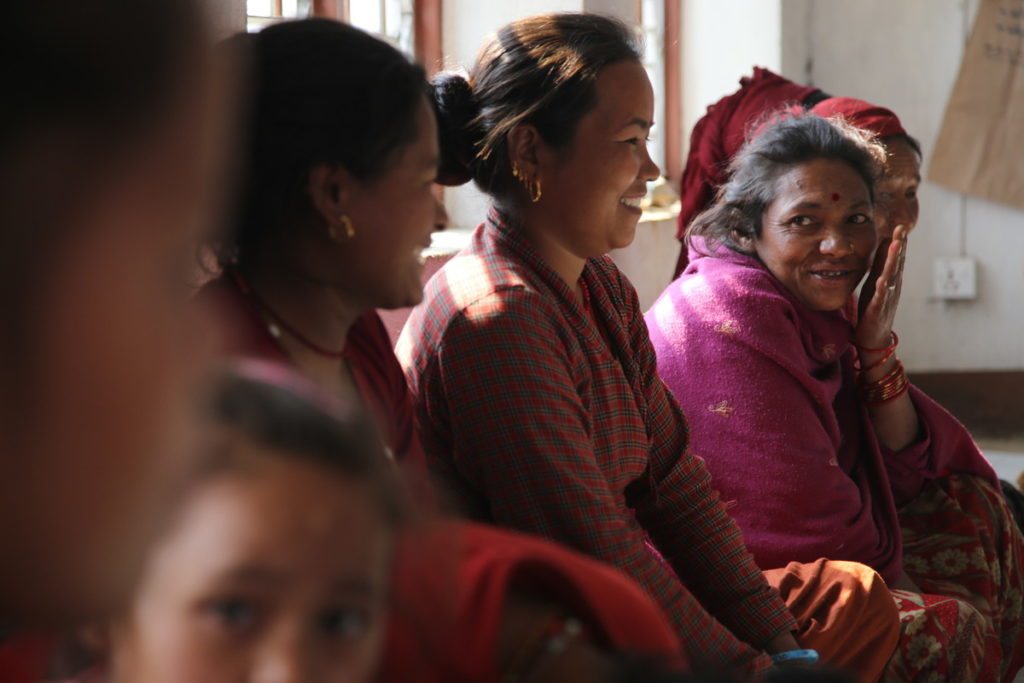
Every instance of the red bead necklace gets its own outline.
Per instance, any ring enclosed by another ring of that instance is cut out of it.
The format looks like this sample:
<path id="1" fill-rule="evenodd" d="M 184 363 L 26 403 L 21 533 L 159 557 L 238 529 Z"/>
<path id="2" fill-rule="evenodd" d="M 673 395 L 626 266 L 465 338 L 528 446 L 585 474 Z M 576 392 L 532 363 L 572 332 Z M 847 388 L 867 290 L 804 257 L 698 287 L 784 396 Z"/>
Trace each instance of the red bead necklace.
<path id="1" fill-rule="evenodd" d="M 301 344 L 318 355 L 335 360 L 344 359 L 345 355 L 344 350 L 338 351 L 321 346 L 304 335 L 290 324 L 275 311 L 250 287 L 245 279 L 240 274 L 233 270 L 231 275 L 242 293 L 251 299 L 254 303 L 271 321 L 267 325 L 268 331 L 273 338 L 280 340 L 282 329 Z"/>

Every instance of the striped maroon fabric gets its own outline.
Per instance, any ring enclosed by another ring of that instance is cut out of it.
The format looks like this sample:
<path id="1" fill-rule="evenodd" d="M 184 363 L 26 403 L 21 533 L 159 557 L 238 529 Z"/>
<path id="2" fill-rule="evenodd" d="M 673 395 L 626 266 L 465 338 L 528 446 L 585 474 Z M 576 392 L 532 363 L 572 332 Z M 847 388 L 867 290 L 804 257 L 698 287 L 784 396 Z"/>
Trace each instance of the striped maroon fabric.
<path id="1" fill-rule="evenodd" d="M 608 343 L 568 288 L 515 230 L 505 227 L 493 210 L 467 247 L 428 282 L 424 303 L 410 317 L 397 348 L 414 396 L 424 446 L 430 466 L 469 516 L 556 540 L 622 569 L 639 582 L 667 610 L 692 662 L 760 670 L 771 664 L 760 650 L 772 637 L 797 627 L 781 598 L 766 582 L 744 546 L 739 529 L 726 512 L 702 460 L 687 452 L 687 427 L 681 411 L 656 374 L 655 358 L 635 291 L 608 258 L 589 260 L 583 275 Z M 644 546 L 648 536 L 668 561 L 663 563 Z"/>

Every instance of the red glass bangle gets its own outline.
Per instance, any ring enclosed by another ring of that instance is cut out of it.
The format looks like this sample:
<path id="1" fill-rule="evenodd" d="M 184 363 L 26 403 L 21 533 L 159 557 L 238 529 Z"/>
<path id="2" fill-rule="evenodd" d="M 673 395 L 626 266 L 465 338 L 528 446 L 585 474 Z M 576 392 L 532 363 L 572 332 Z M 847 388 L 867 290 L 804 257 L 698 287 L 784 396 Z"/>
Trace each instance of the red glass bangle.
<path id="1" fill-rule="evenodd" d="M 893 370 L 877 381 L 869 383 L 861 381 L 861 396 L 864 403 L 870 407 L 875 407 L 896 399 L 908 391 L 910 385 L 903 366 L 898 360 Z"/>
<path id="2" fill-rule="evenodd" d="M 889 346 L 882 348 L 872 348 L 864 347 L 854 344 L 858 351 L 869 353 L 890 353 L 895 351 L 899 343 L 899 339 L 898 335 L 895 331 L 891 331 L 891 342 Z"/>
<path id="3" fill-rule="evenodd" d="M 891 394 L 880 397 L 874 400 L 869 400 L 864 403 L 869 407 L 878 407 L 897 399 L 904 395 L 910 388 L 909 382 L 907 382 L 902 384 L 900 388 L 892 392 Z"/>
<path id="4" fill-rule="evenodd" d="M 882 355 L 879 360 L 868 366 L 859 369 L 862 373 L 879 368 L 889 361 L 895 354 L 895 347 Z"/>

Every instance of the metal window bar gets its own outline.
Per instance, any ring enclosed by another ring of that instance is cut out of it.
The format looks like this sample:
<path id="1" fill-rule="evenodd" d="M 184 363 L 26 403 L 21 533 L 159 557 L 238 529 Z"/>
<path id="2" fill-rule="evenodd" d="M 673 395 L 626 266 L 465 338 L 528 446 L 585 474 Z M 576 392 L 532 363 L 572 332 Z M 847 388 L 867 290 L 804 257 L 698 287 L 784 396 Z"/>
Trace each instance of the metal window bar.
<path id="1" fill-rule="evenodd" d="M 382 38 L 407 54 L 414 54 L 414 14 L 413 0 L 345 0 L 338 3 L 342 15 L 340 19 L 347 21 Z M 247 28 L 249 32 L 256 32 L 270 25 L 287 19 L 311 16 L 314 14 L 314 0 L 289 0 L 286 6 L 286 0 L 248 0 Z M 352 19 L 365 16 L 369 21 L 369 25 L 361 25 Z"/>

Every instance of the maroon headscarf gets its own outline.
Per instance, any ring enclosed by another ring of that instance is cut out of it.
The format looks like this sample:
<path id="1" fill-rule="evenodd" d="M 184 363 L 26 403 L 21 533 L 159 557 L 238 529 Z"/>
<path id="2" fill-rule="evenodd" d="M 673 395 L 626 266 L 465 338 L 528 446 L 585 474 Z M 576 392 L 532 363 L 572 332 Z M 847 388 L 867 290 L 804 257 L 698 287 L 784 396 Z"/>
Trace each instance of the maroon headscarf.
<path id="1" fill-rule="evenodd" d="M 811 108 L 810 112 L 826 118 L 842 117 L 854 126 L 873 132 L 880 138 L 884 138 L 900 135 L 908 135 L 898 117 L 889 109 L 858 99 L 846 97 L 832 97 L 819 102 Z"/>
<path id="2" fill-rule="evenodd" d="M 746 141 L 750 126 L 760 121 L 766 113 L 794 104 L 802 105 L 822 92 L 816 88 L 797 84 L 761 67 L 755 67 L 753 75 L 740 80 L 741 89 L 708 107 L 707 113 L 697 122 L 692 132 L 689 151 L 681 182 L 681 211 L 679 216 L 677 237 L 682 241 L 689 223 L 712 203 L 716 189 L 725 182 L 728 163 Z M 687 264 L 687 250 L 684 245 L 673 277 L 678 277 Z"/>

